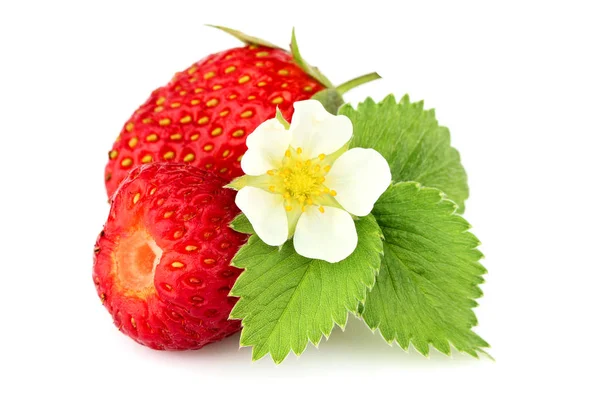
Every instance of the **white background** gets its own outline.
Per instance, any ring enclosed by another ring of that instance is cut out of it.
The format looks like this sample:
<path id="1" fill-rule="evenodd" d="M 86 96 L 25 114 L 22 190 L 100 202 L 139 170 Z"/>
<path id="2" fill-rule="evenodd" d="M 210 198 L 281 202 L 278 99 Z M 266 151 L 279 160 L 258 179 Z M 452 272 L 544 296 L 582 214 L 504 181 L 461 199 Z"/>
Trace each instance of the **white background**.
<path id="1" fill-rule="evenodd" d="M 0 399 L 259 398 L 425 398 L 464 399 L 549 398 L 598 399 L 599 320 L 599 215 L 600 13 L 591 2 L 527 2 L 327 1 L 200 1 L 178 2 L 1 1 L 0 10 L 0 366 Z M 375 69 L 386 78 L 353 91 L 346 99 L 355 103 L 370 95 L 379 100 L 390 92 L 425 100 L 427 108 L 436 108 L 439 121 L 450 128 L 469 175 L 471 191 L 466 216 L 480 240 L 489 272 L 477 313 L 480 324 L 475 330 L 492 344 L 491 353 L 498 361 L 474 360 L 459 354 L 450 359 L 435 353 L 429 359 L 389 346 L 354 319 L 343 333 L 337 328 L 328 341 L 276 367 L 268 358 L 251 364 L 249 348 L 238 350 L 238 335 L 196 352 L 170 353 L 148 350 L 119 333 L 96 296 L 91 277 L 93 243 L 108 213 L 103 181 L 106 154 L 125 120 L 154 88 L 167 82 L 173 74 L 208 54 L 238 45 L 235 39 L 202 25 L 206 23 L 228 25 L 285 46 L 295 25 L 303 55 L 337 83 Z"/>

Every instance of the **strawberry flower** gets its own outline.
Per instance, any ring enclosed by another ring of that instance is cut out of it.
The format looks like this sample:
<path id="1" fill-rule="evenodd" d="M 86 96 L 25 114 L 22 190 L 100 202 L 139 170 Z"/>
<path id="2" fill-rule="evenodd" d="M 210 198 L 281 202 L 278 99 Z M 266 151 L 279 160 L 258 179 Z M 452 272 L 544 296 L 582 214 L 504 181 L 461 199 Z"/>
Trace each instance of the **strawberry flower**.
<path id="1" fill-rule="evenodd" d="M 246 175 L 232 182 L 229 186 L 239 190 L 235 202 L 251 223 L 257 235 L 268 245 L 280 246 L 292 237 L 295 250 L 302 256 L 334 263 L 343 260 L 355 250 L 358 239 L 353 216 L 361 217 L 369 214 L 375 203 L 391 182 L 390 168 L 383 156 L 373 149 L 355 148 L 348 150 L 348 143 L 352 135 L 352 123 L 347 117 L 331 115 L 317 100 L 307 100 L 294 103 L 294 113 L 290 125 L 280 115 L 261 124 L 247 139 L 247 151 L 241 161 L 241 167 Z"/>

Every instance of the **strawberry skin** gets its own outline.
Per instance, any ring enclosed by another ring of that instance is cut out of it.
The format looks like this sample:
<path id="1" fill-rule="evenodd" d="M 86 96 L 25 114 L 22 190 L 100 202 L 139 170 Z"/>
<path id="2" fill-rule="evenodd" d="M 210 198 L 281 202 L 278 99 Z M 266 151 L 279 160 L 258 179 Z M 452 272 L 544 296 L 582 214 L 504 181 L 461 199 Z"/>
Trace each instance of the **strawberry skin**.
<path id="1" fill-rule="evenodd" d="M 222 187 L 226 181 L 211 173 L 183 163 L 153 163 L 133 169 L 113 197 L 109 217 L 96 242 L 93 275 L 98 295 L 119 329 L 139 343 L 155 349 L 180 350 L 200 348 L 234 333 L 240 329 L 240 322 L 227 319 L 237 299 L 227 296 L 241 271 L 230 265 L 230 261 L 248 237 L 229 228 L 229 223 L 239 212 L 234 203 L 235 192 Z"/>
<path id="2" fill-rule="evenodd" d="M 275 110 L 278 106 L 287 120 L 291 119 L 293 102 L 308 99 L 324 88 L 319 82 L 309 76 L 295 63 L 289 53 L 279 49 L 250 45 L 211 55 L 181 72 L 177 73 L 169 84 L 154 91 L 148 99 L 127 121 L 109 153 L 109 160 L 105 170 L 105 180 L 108 196 L 112 195 L 120 183 L 135 166 L 159 161 L 187 163 L 213 172 L 228 181 L 241 175 L 240 159 L 246 150 L 246 138 L 259 124 L 275 115 Z"/>

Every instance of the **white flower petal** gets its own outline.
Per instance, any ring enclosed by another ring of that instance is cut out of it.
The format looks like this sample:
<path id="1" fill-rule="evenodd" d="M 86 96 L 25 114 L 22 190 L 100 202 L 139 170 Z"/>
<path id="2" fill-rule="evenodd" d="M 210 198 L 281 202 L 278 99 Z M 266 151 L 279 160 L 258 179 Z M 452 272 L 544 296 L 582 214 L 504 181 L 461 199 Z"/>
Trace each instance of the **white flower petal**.
<path id="1" fill-rule="evenodd" d="M 314 158 L 322 154 L 329 154 L 333 153 L 339 149 L 351 139 L 353 129 L 351 121 L 344 115 L 336 116 L 328 113 L 320 102 L 316 100 L 306 100 L 294 103 L 294 112 L 289 130 L 292 134 L 291 144 L 293 148 L 301 147 L 306 158 Z"/>
<path id="2" fill-rule="evenodd" d="M 391 183 L 391 173 L 389 165 L 383 156 L 373 149 L 353 148 L 342 154 L 335 162 L 326 178 L 325 185 L 337 192 L 335 198 L 349 213 L 359 216 L 365 216 L 370 213 L 375 203 Z"/>
<path id="3" fill-rule="evenodd" d="M 248 149 L 242 158 L 241 163 L 241 167 L 245 174 L 254 176 L 264 174 L 269 170 L 279 168 L 282 159 L 291 142 L 291 132 L 287 130 L 276 118 L 267 120 L 257 127 L 254 132 L 248 136 L 246 142 Z"/>
<path id="4" fill-rule="evenodd" d="M 259 149 L 251 150 L 253 149 L 248 149 L 242 158 L 241 163 L 242 170 L 248 175 L 254 176 L 258 176 L 263 174 L 272 169 L 275 169 L 276 167 Z"/>
<path id="5" fill-rule="evenodd" d="M 270 193 L 258 188 L 247 186 L 238 191 L 235 202 L 238 207 L 247 217 L 260 239 L 270 246 L 278 246 L 284 243 L 288 237 L 288 223 L 285 209 L 283 196 Z"/>
<path id="6" fill-rule="evenodd" d="M 293 241 L 295 249 L 300 255 L 309 258 L 324 260 L 331 263 L 338 262 L 348 257 L 356 248 L 358 240 L 355 224 L 350 214 L 345 211 L 338 208 L 330 207 L 324 207 L 325 211 L 323 214 L 315 207 L 310 207 L 301 215 L 296 228 Z"/>

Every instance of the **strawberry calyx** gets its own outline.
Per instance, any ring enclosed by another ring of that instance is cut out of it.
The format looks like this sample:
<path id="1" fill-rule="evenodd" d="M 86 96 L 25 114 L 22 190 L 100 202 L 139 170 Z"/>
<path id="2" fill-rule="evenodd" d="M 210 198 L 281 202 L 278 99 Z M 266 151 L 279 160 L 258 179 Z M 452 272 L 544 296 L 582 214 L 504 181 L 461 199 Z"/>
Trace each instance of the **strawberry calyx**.
<path id="1" fill-rule="evenodd" d="M 251 36 L 237 30 L 230 28 L 216 25 L 206 24 L 206 26 L 215 28 L 225 32 L 233 36 L 248 45 L 255 45 L 277 49 L 284 50 L 278 46 L 267 41 L 256 37 Z"/>
<path id="2" fill-rule="evenodd" d="M 345 102 L 343 95 L 348 91 L 358 86 L 382 78 L 376 71 L 353 79 L 342 84 L 334 88 L 327 88 L 315 94 L 312 98 L 321 102 L 327 111 L 332 114 L 336 115 L 339 109 Z"/>
<path id="3" fill-rule="evenodd" d="M 336 87 L 332 83 L 318 68 L 311 65 L 301 56 L 295 33 L 295 28 L 293 28 L 290 45 L 291 54 L 295 63 L 308 75 L 323 85 L 326 89 L 314 95 L 313 98 L 321 102 L 330 113 L 336 114 L 340 106 L 345 103 L 343 96 L 346 92 L 358 86 L 381 78 L 381 76 L 375 72 L 363 75 L 346 82 Z M 233 36 L 248 45 L 262 46 L 287 51 L 272 43 L 265 40 L 248 35 L 237 30 L 221 26 L 207 24 L 208 26 L 221 30 Z"/>
<path id="4" fill-rule="evenodd" d="M 293 58 L 297 65 L 301 67 L 303 71 L 327 88 L 331 88 L 334 86 L 329 79 L 319 71 L 319 69 L 308 64 L 302 57 L 299 50 L 295 33 L 295 28 L 293 28 L 290 46 Z"/>
<path id="5" fill-rule="evenodd" d="M 313 96 L 311 98 L 318 101 L 322 103 L 324 107 L 328 112 L 332 114 L 337 115 L 338 110 L 345 102 L 342 96 L 336 89 L 329 88 L 321 91 L 317 93 Z"/>

